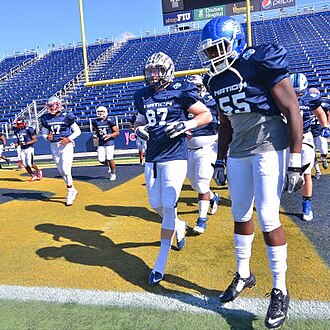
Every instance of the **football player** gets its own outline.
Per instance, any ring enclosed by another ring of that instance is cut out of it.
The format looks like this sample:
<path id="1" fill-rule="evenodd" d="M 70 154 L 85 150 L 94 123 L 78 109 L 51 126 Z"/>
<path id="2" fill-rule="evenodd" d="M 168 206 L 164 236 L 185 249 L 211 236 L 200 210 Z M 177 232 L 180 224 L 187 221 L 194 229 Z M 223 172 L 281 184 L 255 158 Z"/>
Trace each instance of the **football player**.
<path id="1" fill-rule="evenodd" d="M 317 117 L 313 114 L 312 119 L 311 132 L 312 132 L 315 149 L 318 149 L 320 153 L 321 162 L 324 169 L 328 168 L 327 158 L 328 152 L 328 143 L 326 138 L 322 136 L 322 127 L 319 122 Z M 315 154 L 314 164 L 315 172 L 315 179 L 319 179 L 321 175 L 321 173 L 316 152 Z M 327 115 L 329 108 L 326 103 L 322 101 L 321 106 Z M 309 93 L 320 94 L 320 91 L 316 88 L 312 88 L 309 89 Z"/>
<path id="2" fill-rule="evenodd" d="M 74 146 L 74 140 L 82 133 L 76 122 L 76 118 L 72 112 L 62 112 L 62 100 L 57 97 L 52 97 L 47 101 L 46 105 L 48 112 L 41 116 L 42 134 L 45 139 L 50 142 L 50 145 L 53 158 L 57 166 L 58 171 L 62 175 L 67 187 L 67 192 L 66 205 L 71 206 L 79 191 L 74 186 L 71 172 L 73 160 Z"/>
<path id="3" fill-rule="evenodd" d="M 0 159 L 1 159 L 5 160 L 8 166 L 10 165 L 10 159 L 4 156 L 3 154 L 3 150 L 6 145 L 6 140 L 5 136 L 1 131 L 0 133 Z M 0 163 L 0 167 L 1 169 L 1 165 Z"/>
<path id="4" fill-rule="evenodd" d="M 313 137 L 311 130 L 314 114 L 321 125 L 320 135 L 326 138 L 330 136 L 330 132 L 327 126 L 327 117 L 321 106 L 322 101 L 320 93 L 311 92 L 307 90 L 308 84 L 307 77 L 302 73 L 295 73 L 290 75 L 291 81 L 297 96 L 303 121 L 303 131 L 302 154 L 301 153 L 302 164 L 307 167 L 304 173 L 304 183 L 302 189 L 303 202 L 302 203 L 302 220 L 306 221 L 310 221 L 313 219 L 313 215 L 311 202 L 313 186 L 312 182 L 311 171 L 314 165 L 315 153 Z"/>
<path id="5" fill-rule="evenodd" d="M 157 285 L 163 278 L 169 252 L 171 247 L 173 234 L 177 233 L 178 248 L 180 249 L 184 246 L 185 238 L 186 223 L 177 218 L 177 204 L 180 192 L 187 173 L 187 166 L 188 152 L 185 132 L 198 126 L 208 124 L 212 119 L 210 111 L 199 99 L 196 86 L 188 82 L 174 82 L 174 65 L 172 60 L 166 53 L 158 52 L 150 56 L 145 66 L 144 75 L 147 86 L 136 92 L 134 96 L 134 104 L 138 112 L 134 126 L 136 135 L 141 139 L 147 141 L 146 158 L 144 171 L 150 206 L 162 217 L 160 250 L 156 261 L 148 280 L 149 285 Z M 187 113 L 192 113 L 194 118 L 187 121 Z"/>
<path id="6" fill-rule="evenodd" d="M 198 89 L 200 100 L 210 109 L 212 116 L 212 120 L 209 124 L 191 130 L 187 141 L 189 153 L 188 164 L 188 169 L 187 176 L 191 184 L 192 188 L 198 192 L 198 207 L 199 215 L 193 231 L 198 234 L 204 233 L 206 229 L 207 213 L 214 214 L 216 213 L 220 198 L 219 194 L 211 192 L 210 185 L 214 169 L 211 165 L 215 163 L 217 155 L 218 123 L 218 111 L 214 100 L 211 95 L 207 92 L 200 75 L 191 75 L 187 80 L 192 83 L 195 84 Z M 188 118 L 193 116 L 189 114 Z"/>
<path id="7" fill-rule="evenodd" d="M 115 145 L 113 139 L 119 135 L 119 128 L 115 122 L 107 118 L 108 114 L 108 109 L 104 106 L 99 106 L 96 111 L 97 118 L 91 122 L 95 132 L 94 138 L 98 138 L 98 146 L 97 150 L 99 162 L 108 166 L 108 173 L 110 173 L 110 181 L 116 180 L 116 166 L 114 160 L 114 149 Z"/>
<path id="8" fill-rule="evenodd" d="M 23 165 L 28 173 L 29 173 L 31 177 L 29 181 L 32 182 L 42 179 L 42 172 L 34 162 L 34 145 L 37 141 L 36 130 L 32 127 L 26 127 L 26 120 L 22 117 L 17 117 L 14 123 L 13 131 L 15 135 L 17 140 L 15 144 L 16 149 L 19 145 L 19 159 L 21 160 Z M 33 168 L 36 172 L 36 176 L 34 173 Z"/>
<path id="9" fill-rule="evenodd" d="M 254 202 L 265 243 L 273 282 L 269 305 L 265 320 L 266 327 L 273 328 L 280 326 L 285 321 L 290 299 L 286 285 L 287 255 L 287 243 L 284 231 L 280 224 L 279 211 L 280 201 L 283 185 L 287 191 L 291 192 L 299 189 L 303 182 L 301 163 L 302 123 L 297 100 L 289 76 L 286 58 L 286 50 L 279 45 L 267 44 L 248 48 L 243 29 L 239 22 L 227 15 L 210 20 L 203 29 L 201 35 L 201 44 L 198 51 L 202 64 L 208 69 L 203 82 L 217 103 L 220 111 L 220 122 L 218 142 L 218 153 L 213 176 L 218 185 L 222 185 L 228 178 L 228 186 L 232 204 L 232 213 L 234 220 L 234 244 L 237 267 L 236 273 L 230 285 L 220 296 L 220 302 L 225 303 L 236 299 L 242 290 L 253 287 L 256 283 L 256 278 L 250 270 L 250 261 L 254 231 L 252 216 Z M 286 174 L 286 148 L 290 145 L 289 166 Z"/>

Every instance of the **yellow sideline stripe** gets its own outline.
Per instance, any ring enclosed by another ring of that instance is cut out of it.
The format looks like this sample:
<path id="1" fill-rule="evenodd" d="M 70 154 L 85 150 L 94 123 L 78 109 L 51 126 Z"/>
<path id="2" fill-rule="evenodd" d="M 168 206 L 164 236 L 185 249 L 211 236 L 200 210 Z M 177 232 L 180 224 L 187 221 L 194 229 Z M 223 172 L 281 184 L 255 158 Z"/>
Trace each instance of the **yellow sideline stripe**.
<path id="1" fill-rule="evenodd" d="M 0 188 L 9 190 L 22 190 L 17 199 L 1 204 L 0 233 L 2 256 L 0 275 L 2 285 L 12 285 L 93 289 L 129 292 L 184 292 L 213 295 L 226 288 L 232 277 L 228 270 L 235 271 L 235 263 L 232 232 L 233 228 L 227 189 L 221 189 L 222 200 L 217 214 L 210 217 L 206 233 L 197 237 L 187 237 L 187 245 L 182 252 L 172 250 L 169 257 L 166 275 L 161 288 L 151 288 L 145 285 L 147 278 L 156 258 L 159 249 L 160 219 L 149 209 L 143 175 L 137 177 L 108 191 L 103 191 L 92 183 L 77 181 L 76 186 L 80 193 L 72 207 L 64 207 L 64 201 L 66 190 L 62 179 L 44 178 L 41 182 L 29 183 L 17 171 L 1 171 Z M 280 215 L 289 241 L 289 254 L 288 285 L 293 299 L 329 301 L 328 284 L 330 280 L 329 270 L 312 245 L 296 225 L 286 215 Z M 257 224 L 251 267 L 257 278 L 258 284 L 254 289 L 242 292 L 242 296 L 261 297 L 271 289 L 271 276 L 268 267 L 263 239 Z M 179 203 L 179 217 L 187 221 L 190 227 L 194 225 L 197 215 L 196 193 L 190 190 L 186 182 Z M 54 194 L 49 200 L 33 200 L 42 197 L 38 192 L 48 192 Z"/>

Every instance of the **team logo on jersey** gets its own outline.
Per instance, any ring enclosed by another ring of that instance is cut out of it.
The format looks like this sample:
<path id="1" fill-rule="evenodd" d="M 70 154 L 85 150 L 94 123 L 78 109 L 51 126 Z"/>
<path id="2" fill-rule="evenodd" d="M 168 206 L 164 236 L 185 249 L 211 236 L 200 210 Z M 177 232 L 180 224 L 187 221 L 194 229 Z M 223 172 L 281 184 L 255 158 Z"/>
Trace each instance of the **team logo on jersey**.
<path id="1" fill-rule="evenodd" d="M 263 0 L 261 6 L 262 4 L 262 8 L 265 9 L 269 9 L 272 5 L 272 1 L 270 0 Z"/>
<path id="2" fill-rule="evenodd" d="M 178 89 L 183 85 L 180 83 L 175 83 L 173 86 L 174 89 Z"/>
<path id="3" fill-rule="evenodd" d="M 255 49 L 251 49 L 247 50 L 245 53 L 244 51 L 243 57 L 246 61 L 247 60 L 256 52 Z"/>

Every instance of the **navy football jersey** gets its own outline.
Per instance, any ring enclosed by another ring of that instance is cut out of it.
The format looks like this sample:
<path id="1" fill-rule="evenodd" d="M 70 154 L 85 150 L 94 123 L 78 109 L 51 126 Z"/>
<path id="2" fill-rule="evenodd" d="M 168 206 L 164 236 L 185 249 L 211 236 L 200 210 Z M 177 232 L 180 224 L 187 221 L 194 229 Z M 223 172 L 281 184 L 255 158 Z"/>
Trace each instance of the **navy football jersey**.
<path id="1" fill-rule="evenodd" d="M 28 144 L 25 143 L 32 141 L 33 138 L 36 134 L 36 132 L 34 128 L 33 127 L 29 127 L 21 129 L 14 127 L 13 130 L 15 135 L 17 139 L 17 143 L 21 146 L 22 149 L 26 149 L 33 146 L 33 144 L 26 145 Z"/>
<path id="2" fill-rule="evenodd" d="M 198 127 L 192 130 L 192 135 L 193 137 L 202 136 L 207 136 L 216 135 L 218 134 L 219 120 L 218 112 L 216 103 L 215 101 L 209 93 L 206 93 L 202 99 L 201 98 L 201 102 L 205 104 L 206 106 L 210 111 L 212 115 L 212 121 L 208 124 Z M 187 118 L 190 118 L 190 114 L 189 117 Z"/>
<path id="3" fill-rule="evenodd" d="M 311 131 L 311 127 L 313 118 L 313 111 L 318 108 L 321 104 L 322 103 L 320 94 L 313 93 L 309 92 L 307 92 L 298 98 L 300 109 L 302 115 L 303 121 L 303 132 L 306 133 L 310 131 Z"/>
<path id="4" fill-rule="evenodd" d="M 268 44 L 247 48 L 241 56 L 234 63 L 232 67 L 226 70 L 219 75 L 212 77 L 205 75 L 204 80 L 204 84 L 217 103 L 221 112 L 228 116 L 232 114 L 257 112 L 267 116 L 280 115 L 280 111 L 277 106 L 270 92 L 271 88 L 283 79 L 289 77 L 286 56 L 287 52 L 284 48 L 278 45 Z"/>
<path id="5" fill-rule="evenodd" d="M 99 145 L 102 146 L 112 145 L 114 144 L 114 140 L 112 137 L 109 139 L 104 140 L 104 136 L 111 134 L 114 132 L 113 127 L 117 125 L 116 124 L 115 122 L 109 119 L 102 120 L 98 118 L 92 121 L 92 125 L 94 128 L 99 139 Z"/>
<path id="6" fill-rule="evenodd" d="M 150 137 L 147 143 L 146 158 L 146 162 L 163 162 L 173 160 L 183 160 L 188 159 L 188 155 L 186 135 L 182 134 L 172 139 L 165 134 L 165 129 L 169 123 L 183 121 L 187 120 L 188 113 L 188 109 L 199 100 L 197 87 L 193 84 L 188 82 L 173 82 L 163 90 L 157 91 L 151 87 L 145 87 L 135 93 L 134 98 L 134 104 L 139 114 L 143 115 L 149 125 L 148 131 Z"/>
<path id="7" fill-rule="evenodd" d="M 70 127 L 74 122 L 75 124 L 76 118 L 72 112 L 62 112 L 58 115 L 53 115 L 49 113 L 47 113 L 41 116 L 41 125 L 49 130 L 49 132 L 53 134 L 53 138 L 50 142 L 57 142 L 61 140 L 61 138 L 70 136 L 71 135 L 71 131 Z"/>

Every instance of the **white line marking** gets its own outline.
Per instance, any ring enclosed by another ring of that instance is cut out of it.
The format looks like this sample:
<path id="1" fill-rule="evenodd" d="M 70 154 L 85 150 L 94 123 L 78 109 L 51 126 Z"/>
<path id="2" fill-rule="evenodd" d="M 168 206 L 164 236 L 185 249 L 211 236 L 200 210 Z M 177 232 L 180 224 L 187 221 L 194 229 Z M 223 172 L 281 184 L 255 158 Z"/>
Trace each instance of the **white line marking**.
<path id="1" fill-rule="evenodd" d="M 268 307 L 269 299 L 253 298 L 246 298 L 240 297 L 236 301 L 228 303 L 224 305 L 220 305 L 217 297 L 207 297 L 188 294 L 168 295 L 164 295 L 149 293 L 127 292 L 118 292 L 95 290 L 72 289 L 41 287 L 34 287 L 14 286 L 0 285 L 0 299 L 22 301 L 34 301 L 64 303 L 72 303 L 88 305 L 96 305 L 126 307 L 136 307 L 149 308 L 163 310 L 171 310 L 202 313 L 217 313 L 222 315 L 233 314 L 241 315 L 244 314 L 253 314 L 259 316 L 264 316 Z M 299 301 L 295 300 L 290 302 L 289 314 L 289 318 L 330 319 L 330 302 L 310 301 Z"/>

